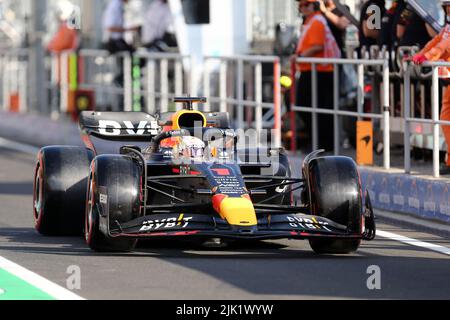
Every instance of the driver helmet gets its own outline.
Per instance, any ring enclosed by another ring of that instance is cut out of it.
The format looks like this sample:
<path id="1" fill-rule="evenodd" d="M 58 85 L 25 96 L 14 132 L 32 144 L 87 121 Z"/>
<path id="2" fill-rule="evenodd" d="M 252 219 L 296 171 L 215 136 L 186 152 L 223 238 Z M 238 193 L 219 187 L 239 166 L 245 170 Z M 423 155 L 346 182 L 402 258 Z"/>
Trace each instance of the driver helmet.
<path id="1" fill-rule="evenodd" d="M 202 158 L 204 155 L 205 143 L 200 139 L 196 137 L 190 136 L 184 136 L 186 137 L 181 137 L 180 142 L 178 146 L 179 154 L 185 157 L 194 158 Z"/>

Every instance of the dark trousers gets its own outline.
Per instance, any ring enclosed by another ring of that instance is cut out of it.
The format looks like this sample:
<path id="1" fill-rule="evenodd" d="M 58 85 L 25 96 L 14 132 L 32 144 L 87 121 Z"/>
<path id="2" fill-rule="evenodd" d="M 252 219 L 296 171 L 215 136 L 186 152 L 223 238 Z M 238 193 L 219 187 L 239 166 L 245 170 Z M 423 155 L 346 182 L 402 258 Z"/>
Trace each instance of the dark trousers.
<path id="1" fill-rule="evenodd" d="M 317 96 L 318 108 L 333 109 L 334 100 L 333 87 L 333 72 L 317 72 Z M 318 148 L 328 151 L 332 151 L 334 148 L 334 141 L 333 137 L 334 133 L 333 126 L 334 128 L 333 115 L 318 114 Z M 312 72 L 302 72 L 300 77 L 296 85 L 296 105 L 303 107 L 312 107 Z M 300 118 L 304 125 L 299 128 L 300 130 L 304 130 L 304 133 L 310 137 L 307 149 L 311 149 L 312 139 L 312 114 L 302 112 Z"/>
<path id="2" fill-rule="evenodd" d="M 110 39 L 105 45 L 106 50 L 107 50 L 111 53 L 109 54 L 114 54 L 120 52 L 128 51 L 130 53 L 134 51 L 134 48 L 127 43 L 124 39 Z"/>
<path id="3" fill-rule="evenodd" d="M 134 49 L 134 48 L 127 43 L 124 39 L 111 39 L 106 43 L 104 45 L 105 49 L 111 54 L 117 54 L 115 53 L 126 52 L 133 53 Z M 124 83 L 123 62 L 123 58 L 118 58 L 117 60 L 117 64 L 119 71 L 119 73 L 115 75 L 114 81 L 118 86 L 123 87 Z"/>

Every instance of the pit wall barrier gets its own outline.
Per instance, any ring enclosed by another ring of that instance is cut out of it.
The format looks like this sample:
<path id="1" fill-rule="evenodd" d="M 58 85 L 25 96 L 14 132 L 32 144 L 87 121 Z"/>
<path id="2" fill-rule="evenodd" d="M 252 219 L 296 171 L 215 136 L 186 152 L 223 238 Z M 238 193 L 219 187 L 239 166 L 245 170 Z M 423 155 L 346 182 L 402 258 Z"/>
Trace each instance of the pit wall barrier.
<path id="1" fill-rule="evenodd" d="M 430 179 L 400 173 L 385 172 L 370 168 L 364 167 L 360 167 L 361 180 L 363 188 L 369 191 L 372 203 L 375 208 L 392 212 L 398 212 L 407 214 L 424 219 L 450 223 L 450 182 L 446 181 Z"/>

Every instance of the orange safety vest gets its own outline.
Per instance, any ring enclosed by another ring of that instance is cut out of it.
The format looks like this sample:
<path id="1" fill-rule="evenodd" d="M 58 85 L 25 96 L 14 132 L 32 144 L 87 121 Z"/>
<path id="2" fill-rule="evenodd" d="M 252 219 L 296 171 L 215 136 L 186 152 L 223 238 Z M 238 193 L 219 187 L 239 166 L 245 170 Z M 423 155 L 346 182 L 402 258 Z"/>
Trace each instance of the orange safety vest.
<path id="1" fill-rule="evenodd" d="M 62 52 L 72 50 L 76 50 L 79 44 L 79 40 L 77 31 L 73 29 L 68 27 L 66 23 L 61 23 L 58 30 L 51 40 L 47 46 L 47 50 L 58 55 L 57 59 L 58 59 L 57 63 L 58 69 L 56 70 L 57 74 L 56 76 L 58 85 L 61 81 L 61 57 L 59 56 Z"/>
<path id="2" fill-rule="evenodd" d="M 434 38 L 421 50 L 420 54 L 423 54 L 428 60 L 433 61 L 441 61 L 450 62 L 450 24 L 446 24 L 446 25 L 436 37 Z M 450 78 L 450 68 L 439 68 L 439 74 L 441 78 Z"/>
<path id="3" fill-rule="evenodd" d="M 325 18 L 319 11 L 308 18 L 302 28 L 301 36 L 298 43 L 296 51 L 297 55 L 301 53 L 315 45 L 323 45 L 324 50 L 314 55 L 314 58 L 341 58 L 341 52 Z M 329 72 L 333 71 L 333 65 L 329 64 L 317 64 L 317 71 L 322 72 Z M 304 63 L 297 66 L 298 71 L 311 71 L 312 67 L 311 64 L 304 64 Z"/>
<path id="4" fill-rule="evenodd" d="M 66 23 L 62 23 L 59 28 L 57 32 L 53 37 L 49 44 L 48 44 L 47 48 L 50 52 L 59 53 L 68 50 L 73 50 L 77 49 L 78 45 L 78 36 L 77 31 L 68 27 Z"/>

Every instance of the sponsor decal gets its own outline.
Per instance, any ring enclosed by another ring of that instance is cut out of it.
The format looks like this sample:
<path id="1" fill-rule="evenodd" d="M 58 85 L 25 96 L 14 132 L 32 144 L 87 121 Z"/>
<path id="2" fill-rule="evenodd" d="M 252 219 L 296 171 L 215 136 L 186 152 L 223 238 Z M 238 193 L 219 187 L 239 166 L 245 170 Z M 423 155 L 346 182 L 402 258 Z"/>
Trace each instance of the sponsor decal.
<path id="1" fill-rule="evenodd" d="M 319 221 L 315 218 L 313 216 L 310 220 L 310 218 L 306 218 L 294 216 L 287 216 L 287 220 L 289 221 L 289 225 L 294 228 L 299 228 L 313 230 L 321 230 L 332 231 L 326 227 L 330 224 L 328 223 L 323 221 Z"/>
<path id="2" fill-rule="evenodd" d="M 356 129 L 357 133 L 356 161 L 358 165 L 373 165 L 373 128 L 372 121 L 357 121 Z"/>
<path id="3" fill-rule="evenodd" d="M 279 186 L 275 188 L 275 192 L 280 193 L 284 193 L 286 190 L 288 186 L 289 185 L 285 185 L 283 186 Z M 287 182 L 284 180 L 280 183 L 283 184 Z"/>
<path id="4" fill-rule="evenodd" d="M 446 204 L 448 205 L 442 204 L 440 207 L 440 213 L 442 213 L 442 214 L 450 216 L 450 205 Z"/>
<path id="5" fill-rule="evenodd" d="M 405 203 L 405 199 L 403 195 L 394 195 L 393 197 L 393 201 L 395 205 L 404 206 Z"/>
<path id="6" fill-rule="evenodd" d="M 393 201 L 394 205 L 397 205 L 403 207 L 405 204 L 405 197 L 401 194 L 394 194 L 393 197 Z M 397 192 L 401 192 L 403 189 L 403 183 L 401 178 L 397 178 L 396 181 L 396 187 L 395 191 Z"/>
<path id="7" fill-rule="evenodd" d="M 436 210 L 436 206 L 437 207 L 435 202 L 433 190 L 433 186 L 430 182 L 427 186 L 427 192 L 426 197 L 424 203 L 424 210 L 426 211 L 433 212 L 433 214 Z"/>
<path id="8" fill-rule="evenodd" d="M 189 222 L 192 218 L 193 217 L 184 217 L 184 214 L 181 214 L 177 217 L 172 217 L 159 220 L 158 219 L 152 220 L 148 220 L 144 221 L 140 230 L 139 231 L 141 232 L 157 230 L 163 229 L 178 228 L 185 228 L 188 226 Z"/>
<path id="9" fill-rule="evenodd" d="M 103 217 L 106 217 L 108 212 L 109 212 L 108 198 L 107 193 L 108 195 L 107 188 L 103 186 L 98 186 L 99 200 L 100 215 Z M 102 228 L 102 223 L 100 223 L 100 228 Z"/>
<path id="10" fill-rule="evenodd" d="M 408 200 L 408 205 L 413 208 L 418 209 L 420 209 L 420 200 L 417 198 L 413 197 L 409 197 Z"/>
<path id="11" fill-rule="evenodd" d="M 191 167 L 188 165 L 183 165 L 178 168 L 173 168 L 172 171 L 173 173 L 183 175 L 200 175 L 200 172 L 198 171 L 191 170 Z"/>
<path id="12" fill-rule="evenodd" d="M 99 202 L 102 204 L 107 204 L 107 198 L 108 198 L 106 194 L 99 194 Z"/>
<path id="13" fill-rule="evenodd" d="M 379 196 L 379 202 L 382 203 L 386 204 L 390 204 L 390 195 L 386 193 L 380 193 Z"/>
<path id="14" fill-rule="evenodd" d="M 449 191 L 447 185 L 444 189 L 440 206 L 440 212 L 441 214 L 450 216 L 450 210 Z"/>
<path id="15" fill-rule="evenodd" d="M 221 176 L 229 176 L 230 174 L 230 170 L 227 168 L 214 168 L 210 170 L 213 171 L 216 175 Z"/>
<path id="16" fill-rule="evenodd" d="M 121 134 L 121 129 L 124 129 L 128 135 L 142 135 L 146 134 L 157 135 L 159 127 L 157 121 L 150 121 L 150 123 L 147 121 L 140 121 L 136 129 L 131 121 L 122 121 L 123 125 L 117 121 L 109 120 L 99 120 L 99 133 L 103 135 L 112 136 L 117 136 Z"/>
<path id="17" fill-rule="evenodd" d="M 436 208 L 436 204 L 434 202 L 430 201 L 425 201 L 424 204 L 424 210 L 426 211 L 435 212 Z"/>
<path id="18" fill-rule="evenodd" d="M 380 192 L 379 195 L 379 202 L 382 203 L 389 205 L 391 201 L 390 200 L 390 194 L 385 192 Z M 382 181 L 382 190 L 387 190 L 387 179 L 385 176 Z"/>
<path id="19" fill-rule="evenodd" d="M 179 171 L 180 175 L 188 175 L 190 174 L 190 170 L 189 166 L 183 165 L 185 166 L 180 166 Z"/>
<path id="20" fill-rule="evenodd" d="M 418 197 L 418 190 L 416 180 L 413 180 L 411 184 L 410 194 L 413 196 L 408 197 L 408 203 L 409 207 L 414 208 L 418 210 L 420 209 L 420 200 Z"/>
<path id="21" fill-rule="evenodd" d="M 244 188 L 244 184 L 241 178 L 235 174 L 234 170 L 231 168 L 223 166 L 214 166 L 209 168 L 213 175 L 211 178 L 211 183 L 213 187 L 218 187 L 216 191 L 219 193 L 229 195 L 240 195 L 245 193 Z"/>

